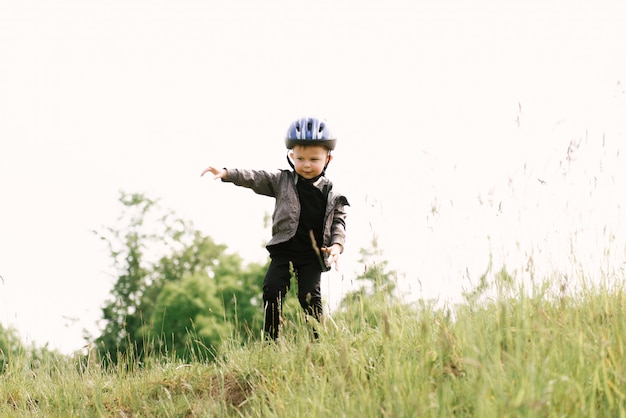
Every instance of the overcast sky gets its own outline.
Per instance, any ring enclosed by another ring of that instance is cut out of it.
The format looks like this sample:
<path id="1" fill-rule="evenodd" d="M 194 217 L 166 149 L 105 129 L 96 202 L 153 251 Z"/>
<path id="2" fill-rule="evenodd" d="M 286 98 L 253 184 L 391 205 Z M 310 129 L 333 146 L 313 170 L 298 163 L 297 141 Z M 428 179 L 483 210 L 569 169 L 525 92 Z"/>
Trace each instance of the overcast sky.
<path id="1" fill-rule="evenodd" d="M 146 193 L 250 261 L 265 259 L 263 216 L 272 209 L 273 200 L 198 176 L 206 165 L 269 169 L 286 168 L 283 137 L 292 119 L 309 114 L 327 117 L 340 141 L 327 174 L 352 203 L 342 272 L 326 274 L 322 284 L 330 306 L 352 285 L 360 250 L 377 233 L 391 265 L 402 273 L 402 289 L 409 298 L 456 297 L 486 270 L 490 257 L 522 275 L 530 259 L 545 271 L 585 264 L 591 269 L 622 265 L 624 257 L 625 164 L 622 149 L 626 139 L 626 30 L 626 3 L 619 1 L 408 1 L 193 1 L 0 0 L 0 276 L 0 322 L 16 327 L 25 340 L 70 352 L 81 347 L 83 328 L 97 335 L 96 323 L 114 280 L 107 252 L 91 231 L 111 224 L 119 213 L 118 191 Z"/>

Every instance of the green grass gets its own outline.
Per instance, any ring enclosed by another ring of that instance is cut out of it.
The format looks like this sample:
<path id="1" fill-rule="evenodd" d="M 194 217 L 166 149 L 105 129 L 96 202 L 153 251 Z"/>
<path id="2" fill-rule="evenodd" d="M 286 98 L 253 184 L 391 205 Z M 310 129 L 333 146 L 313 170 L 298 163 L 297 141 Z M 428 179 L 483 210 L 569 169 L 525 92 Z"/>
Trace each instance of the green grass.
<path id="1" fill-rule="evenodd" d="M 152 358 L 144 367 L 133 369 L 121 365 L 115 370 L 103 370 L 95 361 L 81 366 L 81 359 L 59 355 L 10 357 L 0 380 L 0 416 L 21 417 L 39 416 L 70 417 L 210 417 L 214 416 L 301 417 L 626 417 L 626 323 L 626 298 L 623 286 L 590 285 L 566 294 L 548 283 L 530 292 L 512 288 L 510 283 L 490 297 L 472 298 L 457 306 L 439 308 L 424 302 L 408 310 L 383 298 L 372 298 L 349 315 L 338 315 L 327 321 L 318 341 L 312 341 L 307 325 L 292 318 L 285 328 L 283 339 L 278 344 L 258 343 L 243 346 L 232 341 L 223 345 L 217 354 L 218 361 L 182 364 L 166 358 Z"/>

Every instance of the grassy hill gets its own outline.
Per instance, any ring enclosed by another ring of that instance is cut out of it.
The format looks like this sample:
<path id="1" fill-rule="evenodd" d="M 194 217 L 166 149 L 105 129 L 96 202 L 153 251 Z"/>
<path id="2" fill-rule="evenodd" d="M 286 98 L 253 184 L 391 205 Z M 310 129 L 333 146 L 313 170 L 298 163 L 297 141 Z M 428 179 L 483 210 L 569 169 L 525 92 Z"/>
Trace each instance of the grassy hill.
<path id="1" fill-rule="evenodd" d="M 626 297 L 622 286 L 584 286 L 579 290 L 566 292 L 556 284 L 547 283 L 531 292 L 499 284 L 491 296 L 485 288 L 469 294 L 461 305 L 438 307 L 425 301 L 409 308 L 381 295 L 365 298 L 350 309 L 327 320 L 316 342 L 304 322 L 291 319 L 279 344 L 258 343 L 243 345 L 231 340 L 218 349 L 216 362 L 201 359 L 186 365 L 161 356 L 148 359 L 141 367 L 122 364 L 114 370 L 103 370 L 94 359 L 47 354 L 9 357 L 0 379 L 0 416 L 101 417 L 197 417 L 230 416 L 273 417 L 626 417 L 626 322 Z"/>

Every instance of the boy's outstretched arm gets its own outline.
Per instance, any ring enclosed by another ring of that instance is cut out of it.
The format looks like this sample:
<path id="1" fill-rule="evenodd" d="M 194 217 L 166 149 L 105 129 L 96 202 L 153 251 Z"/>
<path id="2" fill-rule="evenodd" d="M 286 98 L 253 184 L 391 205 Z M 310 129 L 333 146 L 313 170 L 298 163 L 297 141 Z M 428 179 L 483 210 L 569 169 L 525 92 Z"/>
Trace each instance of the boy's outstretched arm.
<path id="1" fill-rule="evenodd" d="M 202 176 L 208 172 L 210 172 L 214 175 L 214 179 L 222 179 L 226 177 L 227 170 L 226 169 L 211 167 L 213 166 L 209 166 L 202 171 L 201 176 Z"/>

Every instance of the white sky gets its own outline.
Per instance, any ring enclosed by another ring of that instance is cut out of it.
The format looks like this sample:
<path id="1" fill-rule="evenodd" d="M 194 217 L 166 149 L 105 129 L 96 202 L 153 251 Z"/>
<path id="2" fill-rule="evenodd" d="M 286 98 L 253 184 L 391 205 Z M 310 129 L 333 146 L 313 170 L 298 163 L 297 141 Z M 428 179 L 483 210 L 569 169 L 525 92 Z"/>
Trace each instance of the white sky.
<path id="1" fill-rule="evenodd" d="M 207 164 L 269 169 L 286 167 L 283 137 L 291 120 L 304 114 L 325 115 L 340 138 L 328 175 L 353 204 L 348 226 L 349 240 L 341 272 L 324 277 L 325 292 L 331 305 L 350 287 L 360 247 L 367 247 L 373 230 L 379 235 L 387 260 L 404 275 L 402 284 L 409 297 L 454 298 L 486 269 L 489 257 L 513 270 L 521 269 L 532 255 L 536 269 L 567 269 L 579 263 L 605 271 L 624 262 L 624 149 L 626 129 L 626 30 L 626 3 L 619 1 L 342 1 L 184 1 L 0 0 L 0 276 L 0 322 L 16 326 L 25 340 L 69 351 L 81 348 L 84 327 L 97 334 L 95 325 L 113 282 L 107 251 L 90 231 L 112 223 L 119 213 L 118 191 L 146 192 L 223 244 L 251 261 L 264 260 L 263 241 L 269 238 L 261 223 L 265 212 L 271 211 L 273 200 L 198 176 Z"/>

